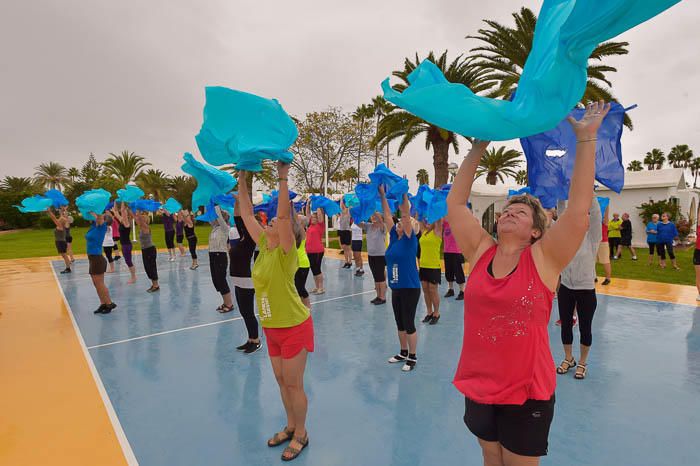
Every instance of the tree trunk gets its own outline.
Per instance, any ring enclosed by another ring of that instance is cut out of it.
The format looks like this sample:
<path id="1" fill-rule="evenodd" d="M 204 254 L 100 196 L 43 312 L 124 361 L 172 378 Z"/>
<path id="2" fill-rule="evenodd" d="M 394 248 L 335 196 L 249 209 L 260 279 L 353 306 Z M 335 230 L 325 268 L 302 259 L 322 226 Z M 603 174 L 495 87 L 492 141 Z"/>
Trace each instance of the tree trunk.
<path id="1" fill-rule="evenodd" d="M 389 144 L 387 141 L 386 146 L 386 164 L 387 168 L 389 168 L 390 158 L 389 148 Z"/>
<path id="2" fill-rule="evenodd" d="M 494 172 L 488 172 L 486 178 L 486 180 L 487 184 L 492 185 L 496 185 L 497 179 L 497 174 Z"/>
<path id="3" fill-rule="evenodd" d="M 434 188 L 438 188 L 448 182 L 448 169 L 449 147 L 450 143 L 437 135 L 437 137 L 431 138 L 431 144 L 433 148 L 433 163 L 435 175 L 434 180 Z"/>

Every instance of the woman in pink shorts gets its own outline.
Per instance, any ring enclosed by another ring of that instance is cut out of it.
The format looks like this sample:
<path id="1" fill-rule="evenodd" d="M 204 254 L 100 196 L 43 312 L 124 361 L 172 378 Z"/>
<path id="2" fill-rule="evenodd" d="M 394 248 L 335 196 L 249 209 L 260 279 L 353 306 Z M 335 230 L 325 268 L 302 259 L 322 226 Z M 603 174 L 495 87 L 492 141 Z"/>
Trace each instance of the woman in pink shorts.
<path id="1" fill-rule="evenodd" d="M 260 250 L 252 271 L 252 278 L 260 320 L 268 345 L 268 351 L 287 417 L 287 426 L 268 440 L 268 446 L 273 447 L 291 441 L 281 456 L 284 461 L 295 459 L 308 444 L 308 436 L 306 430 L 307 399 L 303 384 L 307 354 L 314 351 L 314 336 L 313 323 L 308 309 L 300 299 L 293 280 L 298 267 L 297 249 L 302 240 L 300 230 L 294 230 L 291 215 L 290 202 L 279 202 L 276 217 L 271 220 L 266 227 L 262 227 L 255 218 L 247 184 L 245 171 L 240 169 L 238 179 L 239 194 L 237 198 L 241 216 L 246 228 Z M 288 199 L 288 164 L 278 163 L 279 189 L 279 199 Z"/>

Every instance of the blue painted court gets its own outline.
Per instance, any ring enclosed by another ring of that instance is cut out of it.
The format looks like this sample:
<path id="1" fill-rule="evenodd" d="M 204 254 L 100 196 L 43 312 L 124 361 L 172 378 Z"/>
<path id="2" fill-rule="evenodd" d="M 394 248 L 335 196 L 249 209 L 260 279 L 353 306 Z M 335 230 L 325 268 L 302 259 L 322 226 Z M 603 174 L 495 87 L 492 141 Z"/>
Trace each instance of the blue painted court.
<path id="1" fill-rule="evenodd" d="M 222 315 L 214 311 L 221 301 L 212 284 L 205 254 L 198 270 L 190 271 L 188 257 L 172 263 L 159 256 L 160 294 L 145 293 L 150 283 L 142 273 L 136 285 L 127 285 L 128 272 L 105 275 L 117 309 L 109 315 L 93 315 L 98 303 L 84 260 L 77 262 L 72 276 L 56 275 L 133 452 L 141 465 L 279 465 L 282 448 L 267 448 L 266 439 L 285 425 L 285 416 L 265 348 L 249 356 L 233 349 L 246 339 L 245 327 L 237 311 Z M 305 379 L 309 402 L 308 428 L 310 444 L 294 465 L 380 465 L 384 466 L 482 464 L 480 448 L 463 423 L 464 401 L 451 382 L 461 346 L 463 306 L 453 298 L 442 300 L 440 323 L 434 326 L 419 325 L 418 369 L 408 374 L 385 360 L 399 349 L 390 305 L 374 306 L 368 302 L 375 296 L 370 272 L 360 279 L 334 259 L 325 260 L 326 295 L 312 296 L 317 350 L 310 356 Z M 540 464 L 561 466 L 606 465 L 700 465 L 696 441 L 700 438 L 700 312 L 690 306 L 599 295 L 587 380 L 574 381 L 572 373 L 558 377 L 556 412 L 550 435 L 550 453 Z M 556 363 L 563 359 L 555 304 L 549 330 Z M 416 318 L 422 318 L 425 309 L 421 302 Z M 63 263 L 53 262 L 54 270 L 60 271 Z"/>

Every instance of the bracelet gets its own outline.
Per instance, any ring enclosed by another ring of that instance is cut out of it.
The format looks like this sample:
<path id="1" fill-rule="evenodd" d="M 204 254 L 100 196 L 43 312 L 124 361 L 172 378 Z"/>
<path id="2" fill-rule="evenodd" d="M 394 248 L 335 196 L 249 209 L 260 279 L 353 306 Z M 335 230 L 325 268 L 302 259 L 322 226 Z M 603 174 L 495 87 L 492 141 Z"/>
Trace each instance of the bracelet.
<path id="1" fill-rule="evenodd" d="M 590 138 L 592 139 L 578 140 L 577 139 L 577 144 L 579 143 L 592 142 L 597 141 L 597 138 Z"/>

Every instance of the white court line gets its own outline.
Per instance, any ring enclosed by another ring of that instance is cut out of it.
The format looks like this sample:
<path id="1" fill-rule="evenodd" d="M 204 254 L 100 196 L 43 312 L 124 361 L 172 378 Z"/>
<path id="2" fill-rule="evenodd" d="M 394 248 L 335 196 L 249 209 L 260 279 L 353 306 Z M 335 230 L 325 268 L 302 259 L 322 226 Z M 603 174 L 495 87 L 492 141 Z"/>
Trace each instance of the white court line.
<path id="1" fill-rule="evenodd" d="M 242 317 L 236 317 L 234 318 L 202 324 L 171 330 L 121 340 L 87 347 L 88 350 L 129 342 L 162 335 L 180 332 L 193 329 L 216 325 L 239 320 L 242 320 Z M 313 302 L 310 304 L 318 304 L 342 299 L 374 292 L 376 290 L 369 290 L 367 291 L 361 292 L 343 296 Z"/>
<path id="2" fill-rule="evenodd" d="M 90 355 L 75 319 L 71 308 L 67 299 L 51 262 L 48 262 L 51 270 L 62 297 L 64 303 L 67 308 L 74 330 L 78 338 L 80 345 L 106 409 L 116 435 L 128 464 L 138 466 L 138 462 L 121 425 L 98 372 Z"/>

